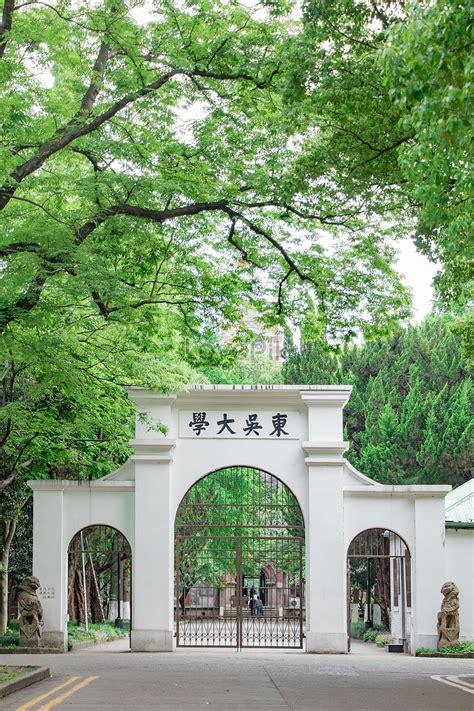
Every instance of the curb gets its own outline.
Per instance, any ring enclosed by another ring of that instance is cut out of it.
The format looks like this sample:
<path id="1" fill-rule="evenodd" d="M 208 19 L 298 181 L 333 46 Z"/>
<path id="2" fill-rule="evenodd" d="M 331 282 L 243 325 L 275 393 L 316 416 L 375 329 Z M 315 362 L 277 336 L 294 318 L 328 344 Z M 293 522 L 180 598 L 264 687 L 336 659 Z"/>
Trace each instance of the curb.
<path id="1" fill-rule="evenodd" d="M 416 654 L 416 657 L 425 658 L 438 658 L 461 659 L 474 659 L 474 652 L 466 652 L 462 653 L 449 653 L 451 654 L 445 653 L 424 653 Z"/>
<path id="2" fill-rule="evenodd" d="M 4 648 L 0 648 L 0 655 L 5 654 L 60 654 L 64 653 L 64 650 L 56 648 L 44 647 L 35 648 L 27 647 L 6 647 Z"/>
<path id="3" fill-rule="evenodd" d="M 0 698 L 4 697 L 51 676 L 49 668 L 45 667 L 22 667 L 30 670 L 16 679 L 0 683 Z"/>
<path id="4" fill-rule="evenodd" d="M 78 651 L 78 650 L 91 647 L 109 642 L 116 641 L 128 637 L 128 634 L 127 634 L 120 637 L 108 638 L 105 635 L 103 638 L 99 638 L 94 641 L 90 640 L 86 640 L 79 642 L 73 642 L 68 652 Z"/>

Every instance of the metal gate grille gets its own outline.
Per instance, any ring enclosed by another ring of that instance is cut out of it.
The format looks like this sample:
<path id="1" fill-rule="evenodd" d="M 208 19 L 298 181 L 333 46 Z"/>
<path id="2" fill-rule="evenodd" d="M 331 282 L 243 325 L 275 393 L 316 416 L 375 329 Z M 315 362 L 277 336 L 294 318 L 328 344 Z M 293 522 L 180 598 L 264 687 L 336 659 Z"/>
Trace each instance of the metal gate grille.
<path id="1" fill-rule="evenodd" d="M 263 471 L 245 467 L 232 467 L 212 473 L 195 484 L 183 498 L 176 517 L 176 585 L 175 606 L 177 646 L 302 648 L 304 633 L 304 526 L 301 510 L 292 492 L 275 477 Z"/>

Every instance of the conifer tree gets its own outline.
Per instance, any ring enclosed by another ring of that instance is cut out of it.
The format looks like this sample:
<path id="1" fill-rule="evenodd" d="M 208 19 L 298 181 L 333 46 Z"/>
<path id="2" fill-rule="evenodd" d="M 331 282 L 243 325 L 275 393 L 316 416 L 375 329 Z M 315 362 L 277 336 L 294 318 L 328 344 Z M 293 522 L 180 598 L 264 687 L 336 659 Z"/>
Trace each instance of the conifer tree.
<path id="1" fill-rule="evenodd" d="M 338 353 L 330 353 L 321 342 L 306 343 L 290 354 L 283 368 L 283 380 L 288 383 L 344 383 L 353 385 L 353 391 L 345 411 L 345 435 L 350 443 L 348 459 L 365 474 L 383 483 L 444 483 L 459 485 L 471 477 L 474 454 L 472 423 L 473 385 L 448 318 L 430 316 L 422 324 L 397 331 L 390 339 L 373 341 L 357 346 L 347 346 Z"/>

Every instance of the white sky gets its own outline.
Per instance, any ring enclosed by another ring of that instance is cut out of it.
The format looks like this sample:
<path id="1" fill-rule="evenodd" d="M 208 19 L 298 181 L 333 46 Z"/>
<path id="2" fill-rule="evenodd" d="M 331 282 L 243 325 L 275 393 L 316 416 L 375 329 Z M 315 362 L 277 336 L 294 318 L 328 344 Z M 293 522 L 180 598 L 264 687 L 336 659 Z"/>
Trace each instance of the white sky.
<path id="1" fill-rule="evenodd" d="M 438 269 L 436 265 L 432 263 L 423 255 L 418 252 L 413 242 L 410 238 L 406 238 L 398 243 L 399 258 L 398 263 L 398 269 L 400 273 L 404 275 L 404 283 L 411 288 L 413 295 L 413 312 L 412 323 L 418 323 L 430 312 L 432 304 L 433 292 L 432 281 Z"/>

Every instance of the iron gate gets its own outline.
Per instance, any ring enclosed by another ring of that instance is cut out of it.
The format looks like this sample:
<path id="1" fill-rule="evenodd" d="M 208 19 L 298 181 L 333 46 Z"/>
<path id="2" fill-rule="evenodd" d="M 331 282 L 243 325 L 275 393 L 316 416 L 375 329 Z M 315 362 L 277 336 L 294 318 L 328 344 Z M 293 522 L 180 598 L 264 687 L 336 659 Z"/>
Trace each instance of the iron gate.
<path id="1" fill-rule="evenodd" d="M 212 473 L 195 484 L 183 498 L 176 517 L 175 559 L 176 571 L 175 602 L 176 640 L 178 646 L 302 648 L 304 635 L 304 526 L 300 508 L 292 492 L 277 478 L 263 471 L 245 467 L 232 467 Z"/>

